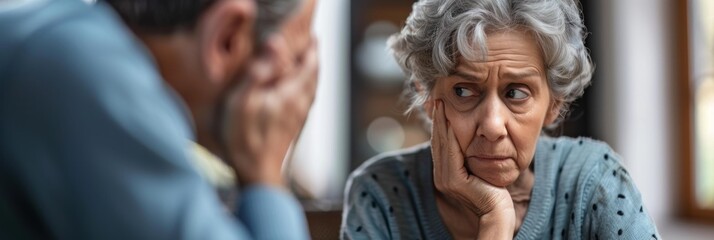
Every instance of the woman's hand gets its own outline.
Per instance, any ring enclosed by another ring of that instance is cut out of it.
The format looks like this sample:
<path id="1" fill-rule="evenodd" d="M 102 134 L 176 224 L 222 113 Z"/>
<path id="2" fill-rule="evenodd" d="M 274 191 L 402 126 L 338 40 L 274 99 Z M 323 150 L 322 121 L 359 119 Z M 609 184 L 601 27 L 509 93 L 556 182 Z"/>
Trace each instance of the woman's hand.
<path id="1" fill-rule="evenodd" d="M 443 102 L 437 98 L 434 103 L 434 107 L 432 111 L 432 131 L 431 146 L 434 169 L 434 183 L 436 188 L 446 199 L 448 203 L 469 212 L 463 214 L 477 216 L 478 226 L 473 226 L 472 230 L 478 228 L 478 239 L 512 239 L 515 226 L 515 212 L 512 200 L 508 191 L 504 188 L 494 186 L 475 176 L 468 173 L 460 146 L 446 117 Z"/>

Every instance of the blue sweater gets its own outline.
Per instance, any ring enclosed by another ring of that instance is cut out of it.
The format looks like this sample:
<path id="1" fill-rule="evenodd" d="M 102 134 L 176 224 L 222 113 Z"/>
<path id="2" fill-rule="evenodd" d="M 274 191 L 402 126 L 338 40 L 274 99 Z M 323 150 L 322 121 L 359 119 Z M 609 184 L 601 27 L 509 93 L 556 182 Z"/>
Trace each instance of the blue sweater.
<path id="1" fill-rule="evenodd" d="M 111 9 L 102 4 L 92 7 L 79 0 L 2 0 L 0 4 L 0 239 L 308 239 L 304 216 L 298 202 L 287 192 L 263 186 L 253 186 L 242 191 L 234 214 L 227 212 L 221 204 L 214 190 L 196 171 L 189 158 L 193 136 L 188 115 L 179 99 L 163 82 L 153 62 L 145 49 L 124 26 Z"/>
<path id="2" fill-rule="evenodd" d="M 534 162 L 535 181 L 526 215 L 515 239 L 660 239 L 657 229 L 642 203 L 641 196 L 617 155 L 604 143 L 585 138 L 553 138 L 541 136 L 537 144 Z M 427 143 L 409 149 L 377 156 L 366 162 L 352 173 L 348 181 L 346 190 L 341 235 L 343 239 L 451 239 L 450 235 L 443 223 L 435 202 L 432 174 L 432 161 L 430 147 Z"/>

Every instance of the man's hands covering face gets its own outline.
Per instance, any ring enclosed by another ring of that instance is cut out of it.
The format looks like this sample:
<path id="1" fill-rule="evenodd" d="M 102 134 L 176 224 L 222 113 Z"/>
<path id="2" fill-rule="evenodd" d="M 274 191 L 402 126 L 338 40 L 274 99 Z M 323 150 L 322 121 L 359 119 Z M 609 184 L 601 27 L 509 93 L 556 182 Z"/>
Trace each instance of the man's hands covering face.
<path id="1" fill-rule="evenodd" d="M 281 169 L 287 151 L 302 129 L 315 96 L 318 74 L 318 55 L 315 38 L 310 31 L 310 26 L 315 0 L 307 0 L 299 12 L 289 18 L 281 30 L 269 38 L 260 56 L 250 63 L 247 72 L 247 76 L 228 99 L 226 126 L 224 132 L 230 160 L 236 172 L 239 183 L 244 186 L 256 183 L 280 186 L 284 185 Z"/>

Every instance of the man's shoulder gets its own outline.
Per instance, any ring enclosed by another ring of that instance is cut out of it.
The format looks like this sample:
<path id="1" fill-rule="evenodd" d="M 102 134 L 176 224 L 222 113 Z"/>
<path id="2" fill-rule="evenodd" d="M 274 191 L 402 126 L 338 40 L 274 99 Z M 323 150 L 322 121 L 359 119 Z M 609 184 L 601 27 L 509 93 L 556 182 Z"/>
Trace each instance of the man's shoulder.
<path id="1" fill-rule="evenodd" d="M 12 10 L 0 13 L 0 27 L 0 96 L 10 100 L 0 108 L 2 114 L 12 113 L 19 109 L 35 115 L 30 116 L 14 114 L 17 119 L 35 119 L 38 115 L 50 118 L 61 118 L 80 113 L 94 120 L 93 124 L 111 124 L 147 134 L 149 128 L 155 131 L 172 132 L 182 137 L 191 135 L 187 113 L 179 103 L 180 99 L 163 81 L 149 53 L 106 4 L 88 5 L 80 0 L 48 0 L 23 10 Z M 53 109 L 53 111 L 41 111 L 41 109 Z M 3 21 L 11 19 L 13 24 Z"/>
<path id="2" fill-rule="evenodd" d="M 81 56 L 92 55 L 96 57 L 107 56 L 114 51 L 127 55 L 136 53 L 137 44 L 121 21 L 112 10 L 103 4 L 91 6 L 79 0 L 28 0 L 22 1 L 14 0 L 23 4 L 0 4 L 0 74 L 11 77 L 18 64 L 33 64 L 40 68 L 44 68 L 43 63 L 50 64 L 56 62 L 80 62 L 87 59 Z M 83 69 L 91 71 L 89 66 Z"/>
<path id="3" fill-rule="evenodd" d="M 26 45 L 35 43 L 32 41 L 39 33 L 44 33 L 49 29 L 66 23 L 67 19 L 86 17 L 90 15 L 83 14 L 88 10 L 89 6 L 80 2 L 68 0 L 67 1 L 47 0 L 12 0 L 0 3 L 0 50 L 0 58 L 7 59 L 12 57 Z M 46 40 L 37 38 L 38 41 Z M 45 39 L 50 42 L 53 39 Z M 75 37 L 79 39 L 81 35 Z"/>
<path id="4" fill-rule="evenodd" d="M 9 34 L 0 36 L 0 73 L 3 77 L 2 84 L 6 90 L 36 92 L 36 86 L 52 89 L 59 94 L 64 92 L 85 93 L 101 98 L 116 96 L 122 98 L 129 97 L 117 95 L 147 95 L 164 94 L 166 87 L 149 53 L 122 22 L 120 18 L 105 4 L 89 5 L 79 0 L 38 0 L 46 2 L 26 11 L 16 10 L 0 13 L 0 17 L 12 18 L 16 23 L 1 30 Z M 4 20 L 1 26 L 8 23 Z"/>

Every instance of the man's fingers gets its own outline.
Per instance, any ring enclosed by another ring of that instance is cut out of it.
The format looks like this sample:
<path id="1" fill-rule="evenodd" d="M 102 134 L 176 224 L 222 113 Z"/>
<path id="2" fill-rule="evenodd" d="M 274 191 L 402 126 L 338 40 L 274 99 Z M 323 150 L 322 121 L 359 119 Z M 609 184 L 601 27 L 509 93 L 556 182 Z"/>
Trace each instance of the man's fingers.
<path id="1" fill-rule="evenodd" d="M 266 84 L 272 81 L 274 77 L 274 70 L 271 62 L 267 57 L 263 56 L 258 58 L 254 61 L 250 63 L 248 71 L 247 79 L 244 80 L 245 83 L 251 86 L 257 86 Z"/>
<path id="2" fill-rule="evenodd" d="M 314 37 L 309 49 L 305 54 L 301 62 L 304 68 L 304 76 L 300 76 L 303 78 L 303 86 L 304 90 L 308 91 L 313 98 L 317 87 L 319 70 L 319 54 L 317 48 L 317 42 Z"/>
<path id="3" fill-rule="evenodd" d="M 311 40 L 312 24 L 314 13 L 316 6 L 316 0 L 305 0 L 307 1 L 302 1 L 301 6 L 298 6 L 299 10 L 283 25 L 282 34 L 286 36 L 290 40 L 289 44 L 294 51 L 296 56 L 302 55 L 309 45 Z"/>
<path id="4" fill-rule="evenodd" d="M 251 81 L 260 85 L 272 85 L 277 84 L 291 77 L 288 77 L 296 71 L 296 66 L 294 52 L 285 36 L 281 34 L 273 34 L 266 42 L 264 46 L 264 51 L 254 59 L 250 66 L 250 75 Z"/>
<path id="5" fill-rule="evenodd" d="M 281 84 L 280 88 L 281 95 L 286 97 L 285 101 L 305 101 L 311 104 L 314 99 L 317 86 L 319 67 L 318 57 L 316 45 L 312 45 L 308 51 L 306 52 L 302 62 L 296 69 L 295 67 L 296 72 L 288 75 L 290 76 L 284 76 L 289 79 Z"/>
<path id="6" fill-rule="evenodd" d="M 305 92 L 303 104 L 302 108 L 305 108 L 305 111 L 303 115 L 303 124 L 308 113 L 310 108 L 314 102 L 316 95 L 319 77 L 319 54 L 317 46 L 317 40 L 313 35 L 310 47 L 305 57 L 302 62 L 307 69 L 304 78 L 303 86 L 302 87 Z"/>

